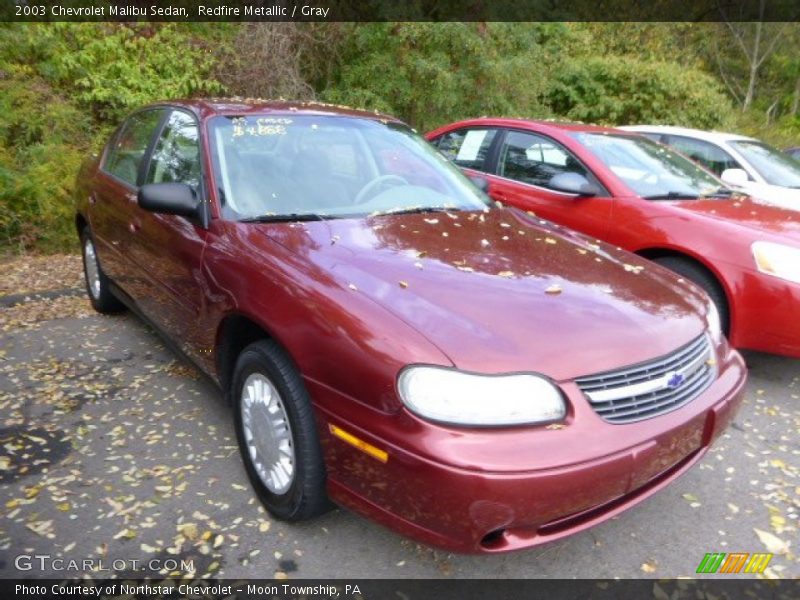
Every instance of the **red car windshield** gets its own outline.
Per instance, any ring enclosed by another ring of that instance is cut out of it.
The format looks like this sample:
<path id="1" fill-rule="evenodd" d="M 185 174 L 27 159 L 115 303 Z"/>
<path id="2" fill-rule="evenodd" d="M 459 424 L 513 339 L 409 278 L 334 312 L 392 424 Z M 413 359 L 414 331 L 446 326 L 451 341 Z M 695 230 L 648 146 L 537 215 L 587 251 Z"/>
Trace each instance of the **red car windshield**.
<path id="1" fill-rule="evenodd" d="M 583 132 L 577 132 L 570 134 L 599 159 L 618 177 L 638 195 L 646 199 L 688 199 L 718 195 L 730 195 L 730 191 L 725 188 L 721 181 L 689 160 L 668 147 L 654 142 L 642 136 Z"/>
<path id="2" fill-rule="evenodd" d="M 487 208 L 487 199 L 460 172 L 434 150 L 428 143 L 405 126 L 368 119 L 333 116 L 287 115 L 258 115 L 215 117 L 210 122 L 210 143 L 214 164 L 216 184 L 225 217 L 240 220 L 284 220 L 307 218 L 357 217 L 376 214 L 432 210 L 474 210 Z"/>

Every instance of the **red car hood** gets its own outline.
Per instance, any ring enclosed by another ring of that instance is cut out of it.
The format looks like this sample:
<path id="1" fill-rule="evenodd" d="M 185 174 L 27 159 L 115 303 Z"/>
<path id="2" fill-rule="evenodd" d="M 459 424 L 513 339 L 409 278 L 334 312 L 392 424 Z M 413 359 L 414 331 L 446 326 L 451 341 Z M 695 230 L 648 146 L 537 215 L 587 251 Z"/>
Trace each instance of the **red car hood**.
<path id="1" fill-rule="evenodd" d="M 682 209 L 711 218 L 729 222 L 758 231 L 785 237 L 794 241 L 800 243 L 800 211 L 762 204 L 747 197 L 727 199 L 703 199 L 675 202 L 674 205 Z"/>
<path id="2" fill-rule="evenodd" d="M 560 381 L 621 367 L 666 354 L 700 335 L 704 328 L 705 298 L 693 288 L 680 284 L 672 274 L 631 254 L 588 243 L 584 237 L 539 222 L 518 210 L 506 209 L 493 211 L 416 214 L 259 226 L 264 233 L 336 278 L 338 284 L 375 301 L 423 334 L 461 369 L 479 372 L 537 371 Z"/>

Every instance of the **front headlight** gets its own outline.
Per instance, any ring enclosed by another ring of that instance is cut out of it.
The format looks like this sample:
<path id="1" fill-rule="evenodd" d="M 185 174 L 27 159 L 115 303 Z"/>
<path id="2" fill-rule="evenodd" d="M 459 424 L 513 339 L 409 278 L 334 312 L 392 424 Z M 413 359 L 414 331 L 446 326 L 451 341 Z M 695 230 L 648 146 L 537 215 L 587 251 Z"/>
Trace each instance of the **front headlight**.
<path id="1" fill-rule="evenodd" d="M 723 335 L 720 316 L 717 308 L 713 301 L 709 301 L 706 316 L 708 327 L 708 329 L 714 343 L 718 345 L 722 340 Z"/>
<path id="2" fill-rule="evenodd" d="M 421 366 L 411 366 L 403 370 L 398 377 L 398 391 L 401 399 L 411 411 L 429 420 L 445 423 L 473 426 L 496 426 L 541 423 L 563 420 L 566 414 L 566 407 L 559 389 L 543 377 L 530 374 L 484 375 L 463 372 L 449 368 Z"/>
<path id="3" fill-rule="evenodd" d="M 757 241 L 752 244 L 752 251 L 758 271 L 796 283 L 800 283 L 800 248 L 764 241 Z"/>

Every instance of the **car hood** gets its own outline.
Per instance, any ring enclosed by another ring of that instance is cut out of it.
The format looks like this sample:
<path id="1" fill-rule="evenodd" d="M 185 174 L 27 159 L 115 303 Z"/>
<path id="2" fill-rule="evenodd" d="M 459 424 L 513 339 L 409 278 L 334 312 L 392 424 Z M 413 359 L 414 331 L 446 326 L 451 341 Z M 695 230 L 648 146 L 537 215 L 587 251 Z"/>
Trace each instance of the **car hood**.
<path id="1" fill-rule="evenodd" d="M 670 273 L 635 256 L 589 240 L 513 209 L 488 211 L 391 215 L 370 218 L 259 226 L 263 232 L 326 273 L 333 274 L 335 283 L 355 294 L 364 294 L 423 334 L 461 369 L 489 373 L 535 370 L 559 381 L 618 368 L 667 354 L 700 335 L 704 329 L 705 298 L 695 288 L 684 285 Z"/>
<path id="2" fill-rule="evenodd" d="M 751 182 L 742 187 L 744 191 L 751 196 L 754 201 L 761 203 L 796 211 L 800 210 L 800 189 L 796 189 L 755 182 Z"/>
<path id="3" fill-rule="evenodd" d="M 675 202 L 674 205 L 684 210 L 718 220 L 725 221 L 759 232 L 763 232 L 800 243 L 800 212 L 775 206 L 767 205 L 756 201 L 749 197 L 744 196 L 739 197 L 720 199 L 703 199 Z"/>

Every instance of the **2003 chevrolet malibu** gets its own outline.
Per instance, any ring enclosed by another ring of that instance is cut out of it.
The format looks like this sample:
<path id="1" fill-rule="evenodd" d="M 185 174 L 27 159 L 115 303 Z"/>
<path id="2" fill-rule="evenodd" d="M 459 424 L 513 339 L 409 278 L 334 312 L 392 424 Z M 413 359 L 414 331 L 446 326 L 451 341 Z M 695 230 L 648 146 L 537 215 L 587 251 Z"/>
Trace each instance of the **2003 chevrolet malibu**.
<path id="1" fill-rule="evenodd" d="M 88 160 L 79 174 L 76 223 L 82 245 L 88 294 L 94 307 L 102 313 L 127 305 L 139 312 L 215 380 L 230 399 L 244 464 L 256 493 L 274 516 L 291 521 L 315 517 L 334 500 L 418 540 L 457 551 L 496 552 L 537 545 L 597 524 L 651 495 L 696 463 L 730 421 L 741 400 L 746 374 L 741 358 L 725 341 L 714 306 L 701 290 L 636 257 L 543 222 L 519 210 L 499 208 L 407 126 L 387 116 L 324 105 L 224 100 L 154 104 L 132 114 L 111 138 L 101 155 Z"/>

